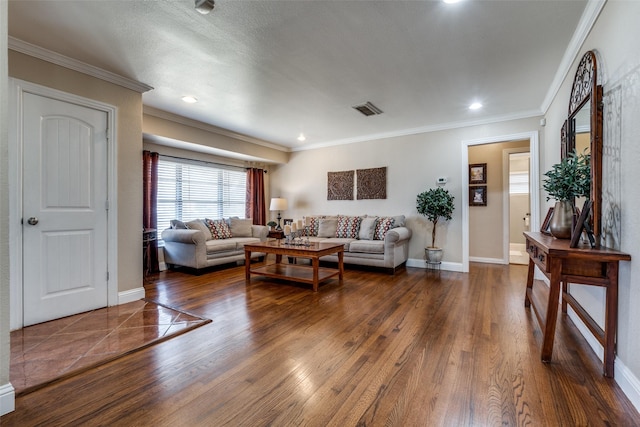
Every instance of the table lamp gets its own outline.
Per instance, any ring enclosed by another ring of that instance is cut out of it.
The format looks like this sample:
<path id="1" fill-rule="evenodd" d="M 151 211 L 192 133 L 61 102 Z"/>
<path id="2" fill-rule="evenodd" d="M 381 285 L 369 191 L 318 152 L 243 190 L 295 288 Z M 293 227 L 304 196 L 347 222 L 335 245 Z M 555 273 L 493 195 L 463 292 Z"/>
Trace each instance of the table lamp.
<path id="1" fill-rule="evenodd" d="M 272 198 L 270 204 L 270 211 L 278 211 L 277 220 L 278 223 L 276 229 L 278 231 L 282 230 L 281 224 L 281 212 L 279 211 L 285 210 L 288 208 L 288 204 L 286 199 L 284 198 Z"/>

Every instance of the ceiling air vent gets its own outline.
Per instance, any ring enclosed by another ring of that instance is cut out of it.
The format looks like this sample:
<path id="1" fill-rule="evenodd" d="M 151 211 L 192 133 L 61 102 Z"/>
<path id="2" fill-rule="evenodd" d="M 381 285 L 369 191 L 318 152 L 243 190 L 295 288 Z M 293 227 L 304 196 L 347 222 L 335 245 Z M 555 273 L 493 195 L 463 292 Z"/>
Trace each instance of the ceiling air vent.
<path id="1" fill-rule="evenodd" d="M 384 112 L 370 102 L 366 102 L 365 104 L 361 105 L 354 106 L 352 107 L 361 113 L 366 116 L 378 115 L 383 113 Z"/>

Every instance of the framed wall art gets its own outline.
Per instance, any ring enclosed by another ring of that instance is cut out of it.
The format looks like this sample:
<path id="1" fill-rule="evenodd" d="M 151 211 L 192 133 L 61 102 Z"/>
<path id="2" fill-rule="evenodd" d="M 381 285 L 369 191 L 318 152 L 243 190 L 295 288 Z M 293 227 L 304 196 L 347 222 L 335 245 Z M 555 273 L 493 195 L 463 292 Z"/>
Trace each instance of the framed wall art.
<path id="1" fill-rule="evenodd" d="M 350 171 L 332 172 L 328 172 L 328 189 L 327 200 L 354 200 L 354 170 Z"/>
<path id="2" fill-rule="evenodd" d="M 479 163 L 477 164 L 469 164 L 469 185 L 482 184 L 487 184 L 487 163 Z"/>
<path id="3" fill-rule="evenodd" d="M 386 199 L 386 167 L 379 167 L 381 168 L 359 169 L 356 171 L 357 191 L 357 200 L 370 199 Z"/>
<path id="4" fill-rule="evenodd" d="M 473 187 L 469 187 L 469 206 L 487 206 L 487 186 L 477 186 Z"/>

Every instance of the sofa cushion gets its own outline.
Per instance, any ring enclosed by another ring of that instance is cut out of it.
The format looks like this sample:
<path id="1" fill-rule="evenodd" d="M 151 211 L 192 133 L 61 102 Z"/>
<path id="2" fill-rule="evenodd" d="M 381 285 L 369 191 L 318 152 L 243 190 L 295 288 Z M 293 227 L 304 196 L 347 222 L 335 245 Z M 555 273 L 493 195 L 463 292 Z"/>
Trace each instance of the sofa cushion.
<path id="1" fill-rule="evenodd" d="M 327 243 L 338 244 L 342 244 L 344 245 L 344 249 L 345 253 L 350 251 L 350 246 L 353 242 L 357 242 L 357 240 L 356 239 L 348 238 L 337 238 L 333 237 L 335 238 L 326 239 L 321 242 Z"/>
<path id="2" fill-rule="evenodd" d="M 394 220 L 394 217 L 381 217 L 377 219 L 374 234 L 374 240 L 384 240 L 385 237 L 388 230 L 392 228 Z"/>
<path id="3" fill-rule="evenodd" d="M 202 231 L 205 237 L 205 240 L 210 240 L 212 239 L 212 235 L 204 221 L 199 219 L 194 219 L 196 220 L 188 221 L 186 224 L 189 229 L 192 229 Z"/>
<path id="4" fill-rule="evenodd" d="M 206 242 L 206 251 L 208 255 L 214 254 L 222 252 L 231 252 L 236 251 L 237 247 L 237 243 L 235 240 L 225 239 L 213 239 Z"/>
<path id="5" fill-rule="evenodd" d="M 357 238 L 362 218 L 357 216 L 348 216 L 338 215 L 337 224 L 337 228 L 335 233 L 335 237 L 340 238 Z"/>
<path id="6" fill-rule="evenodd" d="M 226 221 L 222 220 L 213 220 L 206 218 L 205 222 L 210 232 L 213 239 L 227 239 L 233 237 L 230 229 Z"/>
<path id="7" fill-rule="evenodd" d="M 349 246 L 349 252 L 354 253 L 363 253 L 380 254 L 384 254 L 384 241 L 380 240 L 359 240 L 352 242 Z"/>
<path id="8" fill-rule="evenodd" d="M 377 218 L 378 217 L 366 217 L 361 220 L 360 229 L 358 234 L 358 238 L 362 240 L 373 240 Z"/>
<path id="9" fill-rule="evenodd" d="M 336 236 L 336 232 L 338 225 L 338 219 L 333 219 L 323 218 L 319 220 L 319 224 L 316 235 L 319 237 L 325 237 L 327 238 Z"/>
<path id="10" fill-rule="evenodd" d="M 260 239 L 256 237 L 233 237 L 231 240 L 235 242 L 237 251 L 238 250 L 243 250 L 245 244 L 250 244 L 259 243 Z"/>
<path id="11" fill-rule="evenodd" d="M 230 227 L 230 232 L 233 237 L 252 237 L 252 227 L 253 223 L 252 219 L 229 218 L 229 223 Z"/>

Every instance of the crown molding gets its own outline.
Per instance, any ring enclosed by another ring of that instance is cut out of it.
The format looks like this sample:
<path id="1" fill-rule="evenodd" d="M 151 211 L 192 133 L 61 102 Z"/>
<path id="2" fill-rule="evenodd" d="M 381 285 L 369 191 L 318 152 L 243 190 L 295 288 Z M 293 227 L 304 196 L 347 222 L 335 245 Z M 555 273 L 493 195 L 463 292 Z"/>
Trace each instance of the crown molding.
<path id="1" fill-rule="evenodd" d="M 143 105 L 143 113 L 152 116 L 187 126 L 224 136 L 261 146 L 284 152 L 291 152 L 289 148 L 252 137 L 229 130 L 195 120 L 146 105 Z"/>
<path id="2" fill-rule="evenodd" d="M 141 82 L 127 78 L 66 56 L 10 36 L 8 38 L 8 48 L 15 51 L 61 66 L 123 87 L 141 93 L 143 93 L 153 89 L 153 87 Z"/>
<path id="3" fill-rule="evenodd" d="M 436 125 L 413 128 L 390 132 L 362 136 L 331 141 L 291 149 L 291 151 L 303 151 L 362 142 L 369 142 L 378 140 L 441 131 L 490 124 L 514 120 L 524 119 L 541 116 L 542 112 L 538 110 L 531 110 L 505 115 L 491 117 L 479 120 L 462 122 L 454 122 Z"/>
<path id="4" fill-rule="evenodd" d="M 558 93 L 563 82 L 569 73 L 574 62 L 579 55 L 585 41 L 607 1 L 608 0 L 588 0 L 587 4 L 576 29 L 566 49 L 555 76 L 541 105 L 540 109 L 545 115 L 553 100 Z"/>

